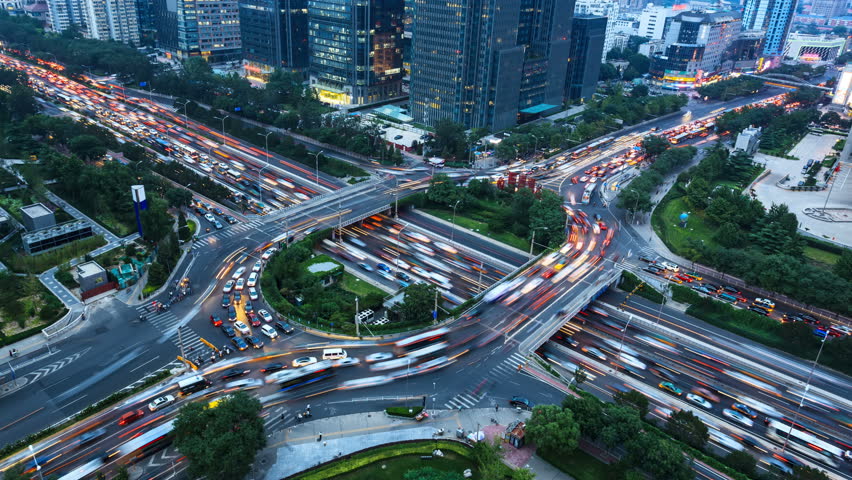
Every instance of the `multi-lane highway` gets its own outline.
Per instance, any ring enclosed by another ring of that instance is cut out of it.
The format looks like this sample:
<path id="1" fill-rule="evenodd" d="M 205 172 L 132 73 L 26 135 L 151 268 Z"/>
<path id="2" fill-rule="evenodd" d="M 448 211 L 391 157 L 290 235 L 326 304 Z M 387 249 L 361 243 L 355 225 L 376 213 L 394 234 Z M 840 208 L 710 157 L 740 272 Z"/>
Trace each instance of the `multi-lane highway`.
<path id="1" fill-rule="evenodd" d="M 649 395 L 658 415 L 692 404 L 715 430 L 714 439 L 723 449 L 760 447 L 767 462 L 778 441 L 760 416 L 782 423 L 793 416 L 809 367 L 800 361 L 735 338 L 665 308 L 658 310 L 633 298 L 624 313 L 611 307 L 622 299 L 607 296 L 574 318 L 563 317 L 567 306 L 606 286 L 624 258 L 641 247 L 641 240 L 620 230 L 616 217 L 592 197 L 585 205 L 581 195 L 590 181 L 579 178 L 604 169 L 611 175 L 630 164 L 627 152 L 649 131 L 665 130 L 692 119 L 670 118 L 624 131 L 612 143 L 573 159 L 567 151 L 564 163 L 546 171 L 539 181 L 567 198 L 570 223 L 565 246 L 518 273 L 507 283 L 493 284 L 527 259 L 456 228 L 449 233 L 445 224 L 403 213 L 398 220 L 381 215 L 396 198 L 428 187 L 428 177 L 420 171 L 401 181 L 386 179 L 339 190 L 333 180 L 313 177 L 310 171 L 281 159 L 266 172 L 263 152 L 188 121 L 184 129 L 180 116 L 139 99 L 128 99 L 128 105 L 145 105 L 136 110 L 108 96 L 97 106 L 167 133 L 179 161 L 212 176 L 213 164 L 237 162 L 264 184 L 264 198 L 280 189 L 290 208 L 276 212 L 269 208 L 237 225 L 201 236 L 179 270 L 192 280 L 195 294 L 165 311 L 150 311 L 148 304 L 128 306 L 112 298 L 95 306 L 79 334 L 54 347 L 60 352 L 35 360 L 18 371 L 29 384 L 0 403 L 13 421 L 0 428 L 0 439 L 7 443 L 57 421 L 151 371 L 172 363 L 180 340 L 189 358 L 208 357 L 210 351 L 201 340 L 236 348 L 221 326 L 213 325 L 210 316 L 218 316 L 229 327 L 228 310 L 222 308 L 223 290 L 239 268 L 245 282 L 258 261 L 261 271 L 270 241 L 320 229 L 344 226 L 344 240 L 332 248 L 345 248 L 352 264 L 365 263 L 364 272 L 390 288 L 400 284 L 396 272 L 404 270 L 410 278 L 435 283 L 462 300 L 486 288 L 481 304 L 414 349 L 393 345 L 394 340 L 364 341 L 333 340 L 298 329 L 269 339 L 244 311 L 250 287 L 244 286 L 235 320 L 246 321 L 246 332 L 234 337 L 258 337 L 265 346 L 202 365 L 202 372 L 213 384 L 201 393 L 180 396 L 174 383 L 158 386 L 35 447 L 48 473 L 64 474 L 79 468 L 101 468 L 100 451 L 118 451 L 112 460 L 121 462 L 136 451 L 132 437 L 163 430 L 180 405 L 188 401 L 210 401 L 234 388 L 249 388 L 263 399 L 269 430 L 285 428 L 311 403 L 313 415 L 334 415 L 383 408 L 368 398 L 426 397 L 429 408 L 464 408 L 505 403 L 512 395 L 523 393 L 536 403 L 559 403 L 562 393 L 517 371 L 534 349 L 570 376 L 574 365 L 585 364 L 592 374 L 585 387 L 606 400 L 615 391 L 631 387 Z M 824 395 L 812 396 L 796 422 L 842 454 L 849 445 L 849 380 L 818 368 L 811 384 Z M 301 379 L 280 379 L 284 385 L 254 381 L 267 379 L 263 367 L 280 362 L 296 372 L 291 362 L 301 357 L 319 357 L 330 344 L 344 348 L 358 363 L 300 368 L 313 382 L 300 387 Z M 844 476 L 849 467 L 796 446 L 787 449 L 788 456 Z M 4 60 L 70 96 L 90 97 L 57 75 Z M 175 395 L 176 403 L 119 426 L 120 416 L 141 409 L 162 395 Z M 690 115 L 696 118 L 761 99 L 754 97 L 724 104 L 696 105 Z M 760 412 L 753 426 L 729 411 L 735 402 Z M 251 196 L 249 187 L 226 174 L 218 180 Z M 98 114 L 94 114 L 117 133 L 123 130 L 112 114 Z M 158 135 L 148 131 L 149 135 L 122 134 L 128 140 L 153 146 L 147 139 Z M 221 379 L 232 367 L 250 371 L 244 375 Z M 375 273 L 378 262 L 388 266 L 390 279 Z M 157 476 L 163 466 L 147 465 L 145 475 Z M 269 310 L 260 295 L 251 310 Z M 675 394 L 665 393 L 658 385 L 669 381 Z M 700 394 L 708 404 L 685 398 L 690 393 Z M 462 246 L 480 255 L 460 255 Z M 548 340 L 553 330 L 564 323 L 561 332 Z"/>

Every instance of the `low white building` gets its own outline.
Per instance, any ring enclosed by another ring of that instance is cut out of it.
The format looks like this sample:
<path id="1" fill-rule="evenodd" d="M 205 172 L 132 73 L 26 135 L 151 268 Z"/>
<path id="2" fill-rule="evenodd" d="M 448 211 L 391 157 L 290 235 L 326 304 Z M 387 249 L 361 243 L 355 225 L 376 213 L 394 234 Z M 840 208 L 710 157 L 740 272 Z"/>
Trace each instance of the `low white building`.
<path id="1" fill-rule="evenodd" d="M 761 128 L 759 127 L 750 126 L 743 130 L 737 137 L 735 145 L 735 151 L 738 150 L 743 151 L 750 155 L 754 154 L 757 150 L 761 133 Z"/>
<path id="2" fill-rule="evenodd" d="M 847 45 L 847 37 L 822 34 L 816 35 L 793 32 L 788 35 L 784 48 L 784 57 L 798 61 L 805 62 L 830 62 L 846 51 Z"/>

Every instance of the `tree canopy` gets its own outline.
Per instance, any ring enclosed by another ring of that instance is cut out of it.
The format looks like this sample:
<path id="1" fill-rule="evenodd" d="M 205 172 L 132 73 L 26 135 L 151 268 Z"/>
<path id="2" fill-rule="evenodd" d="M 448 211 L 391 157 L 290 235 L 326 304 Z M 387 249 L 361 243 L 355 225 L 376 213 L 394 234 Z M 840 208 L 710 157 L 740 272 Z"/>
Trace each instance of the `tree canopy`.
<path id="1" fill-rule="evenodd" d="M 539 448 L 552 454 L 563 455 L 572 453 L 578 444 L 580 429 L 578 424 L 575 420 L 571 411 L 555 405 L 540 405 L 533 408 L 532 416 L 526 423 L 526 432 Z"/>
<path id="2" fill-rule="evenodd" d="M 188 458 L 190 475 L 195 477 L 204 476 L 210 480 L 229 480 L 237 478 L 244 478 L 249 471 L 257 452 L 266 445 L 263 419 L 259 416 L 262 406 L 257 399 L 243 392 L 237 392 L 221 401 L 215 408 L 210 408 L 206 402 L 192 402 L 181 408 L 174 425 L 175 439 L 174 443 L 180 452 Z"/>

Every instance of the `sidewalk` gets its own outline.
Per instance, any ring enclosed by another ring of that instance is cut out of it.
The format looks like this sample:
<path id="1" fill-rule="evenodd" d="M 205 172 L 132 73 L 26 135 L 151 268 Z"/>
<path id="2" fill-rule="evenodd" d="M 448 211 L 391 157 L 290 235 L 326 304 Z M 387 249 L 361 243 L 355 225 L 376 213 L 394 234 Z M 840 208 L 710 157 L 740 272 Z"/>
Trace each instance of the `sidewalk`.
<path id="1" fill-rule="evenodd" d="M 434 431 L 441 428 L 445 429 L 444 439 L 455 439 L 456 428 L 463 428 L 466 434 L 473 431 L 482 430 L 490 437 L 497 435 L 513 420 L 527 420 L 531 412 L 523 411 L 519 413 L 510 408 L 501 408 L 498 412 L 491 408 L 457 410 L 429 410 L 432 417 L 419 423 L 413 420 L 389 417 L 383 411 L 345 415 L 321 419 L 295 425 L 285 430 L 275 432 L 268 440 L 268 447 L 259 454 L 258 459 L 261 466 L 255 465 L 255 471 L 264 471 L 263 475 L 266 480 L 279 480 L 332 460 L 337 457 L 351 454 L 365 449 L 390 443 L 411 440 L 432 440 Z M 534 454 L 535 448 L 528 445 L 519 450 L 504 442 L 504 461 L 518 467 L 527 467 L 536 473 L 538 479 L 555 480 L 570 480 L 571 478 Z M 492 424 L 491 419 L 497 420 L 498 425 Z M 322 441 L 318 440 L 322 432 Z"/>

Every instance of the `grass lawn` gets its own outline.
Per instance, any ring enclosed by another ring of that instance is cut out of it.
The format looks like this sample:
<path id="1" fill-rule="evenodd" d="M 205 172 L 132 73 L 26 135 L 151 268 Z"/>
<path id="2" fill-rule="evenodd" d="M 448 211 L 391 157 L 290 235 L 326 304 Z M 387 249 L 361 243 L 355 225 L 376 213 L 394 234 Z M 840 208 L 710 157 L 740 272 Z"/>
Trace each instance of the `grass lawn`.
<path id="1" fill-rule="evenodd" d="M 16 272 L 25 272 L 40 273 L 51 268 L 68 262 L 72 259 L 82 256 L 95 249 L 107 244 L 106 240 L 101 236 L 95 236 L 73 242 L 54 250 L 35 255 L 25 255 L 21 241 L 20 232 L 6 242 L 0 245 L 0 259 L 7 267 Z"/>
<path id="2" fill-rule="evenodd" d="M 679 223 L 680 213 L 689 212 L 693 210 L 686 202 L 686 197 L 673 199 L 661 208 L 656 209 L 653 214 L 652 223 L 655 231 L 665 244 L 676 253 L 689 257 L 684 253 L 690 250 L 689 239 L 702 240 L 708 245 L 715 245 L 713 239 L 714 229 L 707 225 L 703 217 L 703 213 L 692 212 L 689 217 L 686 228 L 680 228 Z"/>
<path id="3" fill-rule="evenodd" d="M 419 455 L 406 455 L 380 461 L 347 473 L 334 476 L 335 479 L 344 480 L 401 480 L 407 471 L 429 466 L 437 470 L 461 473 L 468 468 L 475 470 L 475 464 L 470 460 L 453 452 L 444 451 L 445 455 L 443 458 L 435 458 L 428 460 L 421 459 Z M 478 478 L 475 474 L 472 478 Z"/>
<path id="4" fill-rule="evenodd" d="M 342 289 L 354 294 L 363 299 L 369 294 L 374 293 L 383 296 L 387 293 L 367 282 L 360 279 L 349 273 L 344 273 L 340 285 Z"/>
<path id="5" fill-rule="evenodd" d="M 457 227 L 471 230 L 503 243 L 519 249 L 523 251 L 528 251 L 530 244 L 528 240 L 517 236 L 509 232 L 491 232 L 487 223 L 466 217 L 460 214 L 456 214 L 455 219 L 455 223 Z M 428 208 L 419 209 L 424 212 L 447 221 L 452 222 L 453 218 L 452 212 L 438 209 Z"/>
<path id="6" fill-rule="evenodd" d="M 804 256 L 809 259 L 819 263 L 825 264 L 831 266 L 836 264 L 840 257 L 838 254 L 824 250 L 809 246 L 805 246 L 804 249 Z"/>
<path id="7" fill-rule="evenodd" d="M 571 454 L 554 457 L 539 455 L 544 459 L 560 470 L 577 480 L 607 480 L 611 478 L 612 468 L 588 454 L 578 449 Z"/>

